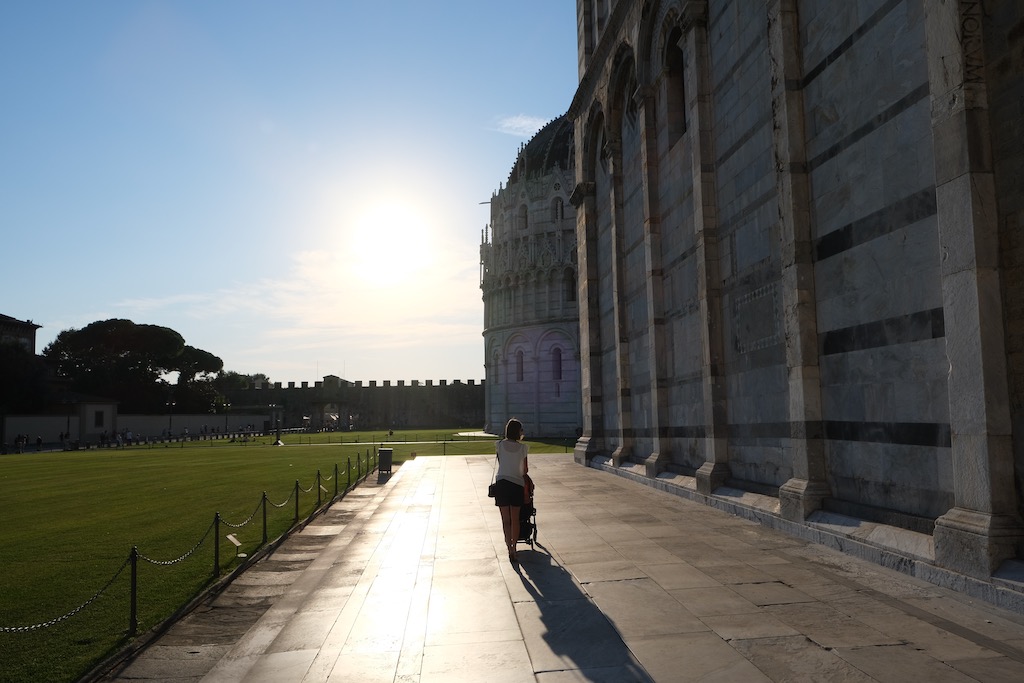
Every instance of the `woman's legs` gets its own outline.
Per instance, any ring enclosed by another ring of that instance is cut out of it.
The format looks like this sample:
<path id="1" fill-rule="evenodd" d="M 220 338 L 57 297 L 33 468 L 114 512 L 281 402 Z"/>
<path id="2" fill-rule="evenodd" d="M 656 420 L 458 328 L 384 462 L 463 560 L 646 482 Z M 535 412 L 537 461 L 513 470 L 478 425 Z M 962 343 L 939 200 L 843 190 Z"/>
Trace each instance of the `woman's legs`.
<path id="1" fill-rule="evenodd" d="M 501 513 L 504 536 L 510 559 L 515 559 L 516 553 L 516 545 L 520 531 L 519 512 L 520 506 L 504 506 L 499 508 Z"/>

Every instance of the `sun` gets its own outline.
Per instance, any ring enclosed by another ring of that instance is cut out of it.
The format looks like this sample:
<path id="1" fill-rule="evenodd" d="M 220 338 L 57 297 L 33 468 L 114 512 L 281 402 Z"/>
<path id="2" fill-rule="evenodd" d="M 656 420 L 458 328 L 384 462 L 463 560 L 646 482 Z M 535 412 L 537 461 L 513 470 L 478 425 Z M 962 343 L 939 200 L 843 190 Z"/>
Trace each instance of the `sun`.
<path id="1" fill-rule="evenodd" d="M 350 251 L 348 261 L 365 277 L 375 277 L 381 286 L 403 282 L 431 265 L 433 249 L 432 227 L 422 212 L 402 202 L 385 200 L 370 205 L 355 217 L 349 242 Z"/>

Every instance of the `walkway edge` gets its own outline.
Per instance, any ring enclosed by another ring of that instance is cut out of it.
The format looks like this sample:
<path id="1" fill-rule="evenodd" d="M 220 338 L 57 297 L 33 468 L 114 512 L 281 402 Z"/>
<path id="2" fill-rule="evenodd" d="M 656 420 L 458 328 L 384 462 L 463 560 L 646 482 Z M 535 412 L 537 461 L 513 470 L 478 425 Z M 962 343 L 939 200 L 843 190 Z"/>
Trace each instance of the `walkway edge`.
<path id="1" fill-rule="evenodd" d="M 1020 614 L 1024 614 L 1024 566 L 1014 562 L 1007 562 L 1008 578 L 994 577 L 988 581 L 968 576 L 937 566 L 922 553 L 910 553 L 894 544 L 875 542 L 836 531 L 842 526 L 837 524 L 816 524 L 812 521 L 801 524 L 784 519 L 767 504 L 753 504 L 758 498 L 776 499 L 749 493 L 734 497 L 714 493 L 709 496 L 698 492 L 695 485 L 687 486 L 686 481 L 693 478 L 667 472 L 654 479 L 626 467 L 613 467 L 610 458 L 596 457 L 588 460 L 588 467 L 613 474 L 670 494 L 717 509 L 805 541 L 811 542 L 965 595 Z M 916 533 L 872 522 L 875 527 L 884 528 L 890 532 L 877 534 L 879 538 L 894 540 Z M 829 519 L 837 519 L 841 515 L 831 515 Z M 723 488 L 717 491 L 733 491 Z"/>

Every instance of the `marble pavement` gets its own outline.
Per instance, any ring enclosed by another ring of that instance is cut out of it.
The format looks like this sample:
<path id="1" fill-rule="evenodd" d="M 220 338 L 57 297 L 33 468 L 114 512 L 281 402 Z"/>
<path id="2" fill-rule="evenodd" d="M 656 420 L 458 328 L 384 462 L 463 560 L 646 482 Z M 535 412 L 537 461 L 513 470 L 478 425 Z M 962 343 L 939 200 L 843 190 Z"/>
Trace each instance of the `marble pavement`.
<path id="1" fill-rule="evenodd" d="M 572 455 L 533 455 L 529 464 L 537 486 L 538 545 L 520 545 L 520 566 L 511 566 L 504 554 L 499 515 L 484 493 L 491 474 L 490 456 L 418 458 L 402 465 L 388 481 L 364 484 L 138 653 L 98 679 L 106 683 L 135 681 L 288 683 L 589 682 L 598 683 L 704 681 L 1024 681 L 1024 617 L 648 487 L 572 463 Z"/>

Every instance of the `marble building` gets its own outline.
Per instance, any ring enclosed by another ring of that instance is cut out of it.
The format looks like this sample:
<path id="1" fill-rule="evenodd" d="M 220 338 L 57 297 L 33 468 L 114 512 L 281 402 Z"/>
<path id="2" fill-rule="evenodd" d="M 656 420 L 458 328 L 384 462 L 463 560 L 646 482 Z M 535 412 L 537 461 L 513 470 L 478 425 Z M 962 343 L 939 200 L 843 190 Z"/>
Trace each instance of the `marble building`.
<path id="1" fill-rule="evenodd" d="M 672 483 L 682 494 L 839 547 L 857 546 L 880 561 L 921 574 L 988 579 L 1021 553 L 1024 464 L 1024 3 L 1009 1 L 867 0 L 856 2 L 814 0 L 577 0 L 579 86 L 568 113 L 575 130 L 575 180 L 571 194 L 578 245 L 583 432 L 575 459 L 664 487 Z M 508 350 L 497 342 L 487 351 L 507 374 Z"/>
<path id="2" fill-rule="evenodd" d="M 574 183 L 573 125 L 564 115 L 546 124 L 520 151 L 507 181 L 490 199 L 491 219 L 483 234 L 480 252 L 480 284 L 484 306 L 485 386 L 485 430 L 499 435 L 509 417 L 519 417 L 530 437 L 575 438 L 581 428 L 579 332 L 576 263 L 576 216 L 568 197 Z"/>

